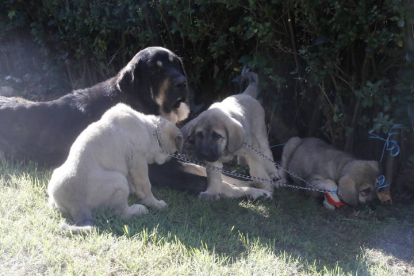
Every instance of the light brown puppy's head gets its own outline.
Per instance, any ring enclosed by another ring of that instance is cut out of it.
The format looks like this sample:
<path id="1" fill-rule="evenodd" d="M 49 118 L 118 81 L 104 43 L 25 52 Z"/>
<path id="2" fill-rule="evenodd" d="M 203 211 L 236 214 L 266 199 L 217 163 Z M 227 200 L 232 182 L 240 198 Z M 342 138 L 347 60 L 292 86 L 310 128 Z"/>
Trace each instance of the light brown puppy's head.
<path id="1" fill-rule="evenodd" d="M 158 138 L 162 148 L 167 152 L 170 153 L 182 152 L 183 143 L 184 141 L 183 136 L 180 130 L 172 123 L 166 120 L 162 119 L 162 123 L 159 125 Z"/>
<path id="2" fill-rule="evenodd" d="M 185 125 L 182 129 L 185 140 L 191 144 L 195 145 L 197 157 L 210 162 L 215 162 L 224 154 L 233 153 L 239 149 L 244 141 L 245 135 L 244 131 L 240 123 L 218 108 L 212 108 L 200 114 L 200 115 Z"/>
<path id="3" fill-rule="evenodd" d="M 378 177 L 380 172 L 379 168 L 379 164 L 377 161 L 373 161 L 353 160 L 346 165 L 338 182 L 338 195 L 340 199 L 344 202 L 353 206 L 357 206 L 359 204 L 364 204 L 369 203 L 373 199 L 376 192 L 378 181 Z"/>

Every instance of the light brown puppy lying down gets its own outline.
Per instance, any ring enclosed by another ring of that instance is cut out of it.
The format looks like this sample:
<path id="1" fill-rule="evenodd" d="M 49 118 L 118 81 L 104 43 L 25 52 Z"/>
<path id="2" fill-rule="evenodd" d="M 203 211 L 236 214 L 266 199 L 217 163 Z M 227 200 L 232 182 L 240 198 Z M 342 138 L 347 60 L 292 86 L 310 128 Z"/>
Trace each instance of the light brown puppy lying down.
<path id="1" fill-rule="evenodd" d="M 166 202 L 155 198 L 151 191 L 151 184 L 148 177 L 148 164 L 156 163 L 160 165 L 170 158 L 161 152 L 157 140 L 153 135 L 159 121 L 161 120 L 158 136 L 160 143 L 164 150 L 171 153 L 182 150 L 183 138 L 180 130 L 172 123 L 160 117 L 142 114 L 123 104 L 119 104 L 105 112 L 100 120 L 88 126 L 77 138 L 71 148 L 68 158 L 62 166 L 54 170 L 48 188 L 49 202 L 71 216 L 77 226 L 62 225 L 63 230 L 70 230 L 75 233 L 89 231 L 93 228 L 92 211 L 97 208 L 108 207 L 124 218 L 147 213 L 147 208 L 143 205 L 159 208 L 166 208 Z M 128 195 L 134 192 L 144 205 L 138 204 L 128 205 Z"/>
<path id="2" fill-rule="evenodd" d="M 316 187 L 320 189 L 337 190 L 338 194 L 333 194 L 325 195 L 324 206 L 329 209 L 335 209 L 335 206 L 340 206 L 341 202 L 354 206 L 370 202 L 375 195 L 378 182 L 379 170 L 379 163 L 375 161 L 358 160 L 349 154 L 336 149 L 332 146 L 317 138 L 306 138 L 292 137 L 286 144 L 283 149 L 282 158 L 282 166 L 288 170 L 291 171 Z M 278 170 L 283 180 L 287 180 L 287 173 L 283 170 Z M 311 192 L 311 196 L 316 197 L 321 197 L 325 194 L 318 192 Z M 299 185 L 304 183 L 296 178 L 292 177 L 293 181 Z"/>

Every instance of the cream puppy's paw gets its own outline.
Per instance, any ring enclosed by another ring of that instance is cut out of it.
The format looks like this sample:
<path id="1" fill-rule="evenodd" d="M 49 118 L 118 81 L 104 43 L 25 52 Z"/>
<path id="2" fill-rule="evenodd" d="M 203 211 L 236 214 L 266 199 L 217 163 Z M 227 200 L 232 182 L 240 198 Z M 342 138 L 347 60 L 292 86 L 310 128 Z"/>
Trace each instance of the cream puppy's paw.
<path id="1" fill-rule="evenodd" d="M 148 209 L 143 205 L 139 204 L 135 204 L 131 206 L 130 206 L 128 211 L 129 215 L 133 215 L 135 216 L 139 215 L 146 214 L 148 213 Z"/>
<path id="2" fill-rule="evenodd" d="M 165 201 L 161 200 L 157 200 L 152 206 L 158 209 L 162 209 L 167 207 L 167 205 Z"/>

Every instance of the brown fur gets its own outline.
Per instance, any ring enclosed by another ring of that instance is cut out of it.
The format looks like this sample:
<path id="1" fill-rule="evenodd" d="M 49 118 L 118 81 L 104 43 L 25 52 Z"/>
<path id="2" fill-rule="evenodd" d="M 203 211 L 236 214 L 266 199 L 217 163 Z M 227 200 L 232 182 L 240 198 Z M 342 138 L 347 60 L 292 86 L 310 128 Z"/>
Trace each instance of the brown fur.
<path id="1" fill-rule="evenodd" d="M 344 202 L 353 206 L 370 202 L 373 198 L 375 194 L 378 181 L 379 169 L 379 163 L 375 161 L 358 160 L 351 155 L 336 149 L 332 146 L 317 138 L 306 138 L 292 137 L 284 147 L 282 157 L 282 166 L 292 172 L 319 188 L 328 189 L 337 189 L 339 198 Z M 280 170 L 281 177 L 287 181 L 289 175 L 284 171 Z M 323 193 L 313 192 L 310 194 L 315 197 L 323 196 Z M 291 177 L 294 182 L 298 184 L 304 184 L 296 178 Z M 332 208 L 325 201 L 324 205 L 328 208 Z"/>

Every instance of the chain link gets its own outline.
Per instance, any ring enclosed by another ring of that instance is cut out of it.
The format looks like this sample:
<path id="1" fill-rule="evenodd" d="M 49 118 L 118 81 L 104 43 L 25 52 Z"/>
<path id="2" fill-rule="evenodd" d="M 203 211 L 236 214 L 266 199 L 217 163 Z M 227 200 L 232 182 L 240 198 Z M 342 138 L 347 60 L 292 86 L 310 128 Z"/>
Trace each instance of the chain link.
<path id="1" fill-rule="evenodd" d="M 205 168 L 209 170 L 217 171 L 230 176 L 234 176 L 243 179 L 252 181 L 265 182 L 269 183 L 276 186 L 293 188 L 303 190 L 313 191 L 325 193 L 334 193 L 337 191 L 335 190 L 319 189 L 312 184 L 306 181 L 302 178 L 294 173 L 288 170 L 261 152 L 253 148 L 249 145 L 243 142 L 243 146 L 257 154 L 263 158 L 273 163 L 276 167 L 276 168 L 285 170 L 288 174 L 295 178 L 296 178 L 310 186 L 311 187 L 306 187 L 294 185 L 278 181 L 274 181 L 262 178 L 255 177 L 253 176 L 249 176 L 231 171 L 230 171 L 194 160 L 194 157 L 190 158 L 183 154 L 178 153 L 168 153 L 163 149 L 158 136 L 159 129 L 161 125 L 161 117 L 156 127 L 153 135 L 157 141 L 159 146 L 162 153 L 167 155 L 187 164 L 191 164 L 200 166 Z"/>

